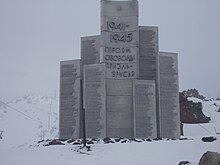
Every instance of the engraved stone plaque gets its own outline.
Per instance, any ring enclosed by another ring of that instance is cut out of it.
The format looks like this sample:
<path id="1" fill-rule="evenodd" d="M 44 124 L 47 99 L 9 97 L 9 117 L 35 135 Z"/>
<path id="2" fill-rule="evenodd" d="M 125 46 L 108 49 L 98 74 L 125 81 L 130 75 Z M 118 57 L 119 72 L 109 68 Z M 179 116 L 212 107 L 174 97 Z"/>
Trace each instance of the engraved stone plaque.
<path id="1" fill-rule="evenodd" d="M 81 37 L 81 55 L 82 65 L 89 64 L 96 64 L 100 63 L 100 36 L 91 36 L 87 37 Z"/>
<path id="2" fill-rule="evenodd" d="M 81 68 L 81 64 L 80 60 L 71 60 L 69 61 L 62 61 L 60 64 L 60 104 L 59 119 L 60 117 L 59 124 L 59 138 L 63 139 L 67 139 L 71 138 L 74 139 L 79 138 L 80 134 L 80 108 L 81 110 L 80 101 L 80 82 Z"/>
<path id="3" fill-rule="evenodd" d="M 172 53 L 160 52 L 159 55 L 159 72 L 160 92 L 160 99 L 161 129 L 161 137 L 172 138 L 179 138 L 180 136 L 180 118 L 179 101 L 179 97 L 178 76 L 178 62 L 177 55 L 176 53 Z"/>
<path id="4" fill-rule="evenodd" d="M 86 118 L 86 134 L 88 138 L 101 138 L 106 137 L 106 122 L 105 101 L 105 90 L 106 92 L 105 85 L 105 65 L 103 64 L 94 64 L 92 65 L 86 65 L 84 68 L 84 92 L 85 106 Z"/>
<path id="5" fill-rule="evenodd" d="M 158 27 L 142 26 L 140 26 L 139 29 L 139 36 L 140 34 L 139 42 L 140 46 L 139 53 L 139 78 L 145 80 L 156 80 L 156 72 L 157 68 L 156 61 L 158 54 Z"/>
<path id="6" fill-rule="evenodd" d="M 107 96 L 106 104 L 107 110 L 107 137 L 132 137 L 134 136 L 133 127 L 133 105 L 132 101 L 133 97 L 131 96 L 124 96 L 120 95 L 122 96 Z"/>
<path id="7" fill-rule="evenodd" d="M 101 62 L 106 63 L 106 77 L 109 79 L 132 79 L 137 78 L 138 72 L 137 64 L 138 48 L 139 39 L 138 22 L 138 1 L 102 1 L 101 36 Z"/>
<path id="8" fill-rule="evenodd" d="M 157 137 L 157 132 L 156 127 L 157 129 L 156 116 L 156 104 L 155 85 L 155 81 L 151 80 L 134 80 L 133 83 L 133 90 L 134 98 L 133 96 L 134 106 L 134 129 L 135 135 L 133 135 L 137 138 L 153 138 Z"/>

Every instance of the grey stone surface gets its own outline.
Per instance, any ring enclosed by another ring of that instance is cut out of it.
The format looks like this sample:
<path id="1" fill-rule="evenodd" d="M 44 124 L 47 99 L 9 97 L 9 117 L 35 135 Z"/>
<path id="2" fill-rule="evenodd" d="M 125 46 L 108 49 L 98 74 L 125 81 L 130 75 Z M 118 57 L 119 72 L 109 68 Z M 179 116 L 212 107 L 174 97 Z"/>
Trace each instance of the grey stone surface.
<path id="1" fill-rule="evenodd" d="M 80 60 L 72 60 L 68 61 L 62 61 L 60 64 L 60 102 L 59 107 L 60 105 L 59 112 L 59 138 L 63 139 L 67 139 L 71 138 L 75 139 L 80 137 L 80 113 L 81 107 L 80 102 L 80 82 L 81 68 L 81 64 Z"/>
<path id="2" fill-rule="evenodd" d="M 89 64 L 96 64 L 100 63 L 100 37 L 99 35 L 97 36 L 91 36 L 85 37 L 81 37 L 81 55 L 82 65 Z"/>
<path id="3" fill-rule="evenodd" d="M 123 96 L 132 96 L 133 92 L 132 94 L 132 81 L 124 80 L 112 80 L 110 79 L 106 81 L 106 88 L 107 92 L 106 90 L 108 96 L 117 96 L 117 95 L 121 96 L 125 95 Z"/>
<path id="4" fill-rule="evenodd" d="M 139 79 L 146 80 L 156 80 L 156 76 L 157 68 L 156 62 L 158 53 L 159 46 L 158 45 L 158 27 L 144 26 L 140 26 L 139 29 L 139 36 L 140 34 L 139 41 Z"/>
<path id="5" fill-rule="evenodd" d="M 201 158 L 200 157 L 199 165 L 219 165 L 220 163 L 220 153 L 216 152 L 208 151 L 207 152 L 203 154 Z"/>
<path id="6" fill-rule="evenodd" d="M 161 137 L 172 138 L 179 138 L 180 136 L 180 120 L 179 99 L 179 95 L 178 74 L 178 61 L 177 54 L 175 53 L 159 52 L 159 71 L 160 93 L 159 99 L 160 105 L 160 111 L 161 127 L 160 132 L 161 130 Z"/>
<path id="7" fill-rule="evenodd" d="M 108 94 L 106 99 L 107 125 L 107 136 L 110 137 L 132 137 L 134 136 L 133 129 L 133 96 L 131 95 L 125 96 L 121 95 L 115 96 L 108 96 Z M 112 132 L 112 130 L 116 130 L 116 132 Z M 121 130 L 122 131 L 117 131 L 117 130 Z"/>
<path id="8" fill-rule="evenodd" d="M 129 1 L 114 1 L 102 0 L 101 9 L 102 15 L 109 16 L 113 16 L 120 17 L 124 16 L 125 17 L 138 15 L 138 2 L 137 0 Z"/>
<path id="9" fill-rule="evenodd" d="M 156 138 L 157 136 L 157 131 L 156 112 L 156 102 L 155 85 L 155 81 L 151 80 L 134 80 L 133 85 L 133 90 L 134 96 L 133 94 L 134 104 L 134 136 L 137 138 Z"/>
<path id="10" fill-rule="evenodd" d="M 86 115 L 86 133 L 88 138 L 101 138 L 106 137 L 106 123 L 105 100 L 106 96 L 105 81 L 105 65 L 103 64 L 94 64 L 92 65 L 86 65 L 84 68 L 84 100 L 85 106 L 84 104 Z"/>
<path id="11" fill-rule="evenodd" d="M 138 1 L 102 1 L 101 8 L 101 62 L 106 63 L 106 77 L 110 79 L 132 79 L 137 78 L 138 74 L 137 62 L 138 50 L 139 35 L 138 26 Z"/>

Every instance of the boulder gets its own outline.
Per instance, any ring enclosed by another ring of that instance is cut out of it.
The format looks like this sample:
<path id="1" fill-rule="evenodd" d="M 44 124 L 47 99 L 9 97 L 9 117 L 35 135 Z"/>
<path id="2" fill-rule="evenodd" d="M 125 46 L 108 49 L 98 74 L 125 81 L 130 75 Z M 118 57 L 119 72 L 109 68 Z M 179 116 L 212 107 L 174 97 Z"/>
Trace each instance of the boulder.
<path id="1" fill-rule="evenodd" d="M 203 137 L 202 140 L 204 142 L 212 142 L 218 139 L 215 139 L 217 138 L 210 136 L 212 137 Z"/>
<path id="2" fill-rule="evenodd" d="M 206 153 L 205 152 L 201 158 L 200 157 L 199 165 L 220 165 L 220 153 L 208 151 Z"/>
<path id="3" fill-rule="evenodd" d="M 188 161 L 180 161 L 178 165 L 187 165 L 192 164 Z"/>

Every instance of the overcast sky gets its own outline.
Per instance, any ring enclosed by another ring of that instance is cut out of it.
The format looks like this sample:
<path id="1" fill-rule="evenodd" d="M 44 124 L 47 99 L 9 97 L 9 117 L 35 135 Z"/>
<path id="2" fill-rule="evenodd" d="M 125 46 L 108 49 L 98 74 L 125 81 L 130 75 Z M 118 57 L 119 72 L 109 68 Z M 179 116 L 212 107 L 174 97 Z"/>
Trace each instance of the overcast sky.
<path id="1" fill-rule="evenodd" d="M 80 58 L 80 37 L 84 36 L 100 34 L 100 0 L 4 0 L 0 0 L 0 95 L 0 99 L 8 99 L 17 96 L 21 96 L 28 93 L 45 94 L 53 94 L 55 90 L 59 92 L 59 62 L 63 60 L 77 59 Z M 206 95 L 212 97 L 217 97 L 220 93 L 220 13 L 220 0 L 139 0 L 139 25 L 148 25 L 159 26 L 159 45 L 160 51 L 178 52 L 179 56 L 179 72 L 180 90 L 191 88 L 196 88 Z"/>

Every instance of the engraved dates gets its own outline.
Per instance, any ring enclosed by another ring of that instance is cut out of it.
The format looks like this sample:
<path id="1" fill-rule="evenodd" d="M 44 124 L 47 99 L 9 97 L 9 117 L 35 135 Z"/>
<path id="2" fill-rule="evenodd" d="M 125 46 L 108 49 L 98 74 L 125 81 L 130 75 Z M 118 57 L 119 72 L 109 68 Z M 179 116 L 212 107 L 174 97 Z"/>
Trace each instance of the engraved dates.
<path id="1" fill-rule="evenodd" d="M 110 42 L 115 42 L 113 43 L 122 42 L 127 43 L 132 42 L 133 38 L 133 33 L 131 32 L 127 32 L 129 33 L 111 33 L 110 36 Z"/>

